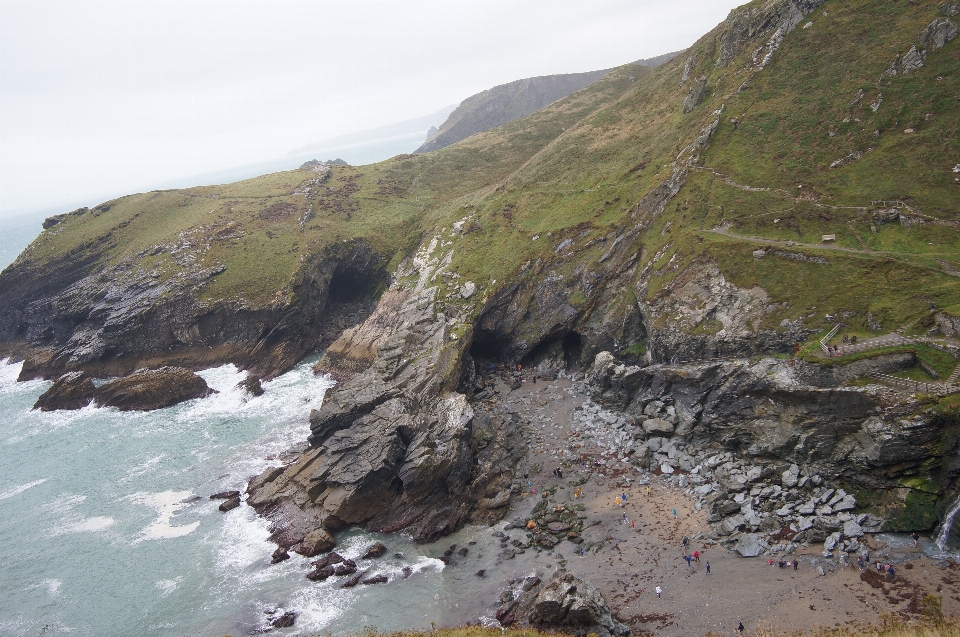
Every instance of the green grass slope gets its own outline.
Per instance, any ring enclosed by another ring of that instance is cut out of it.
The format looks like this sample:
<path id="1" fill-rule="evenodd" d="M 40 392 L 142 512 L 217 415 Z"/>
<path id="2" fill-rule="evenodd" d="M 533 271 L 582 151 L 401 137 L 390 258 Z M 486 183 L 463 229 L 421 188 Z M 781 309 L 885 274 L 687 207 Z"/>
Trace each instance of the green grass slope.
<path id="1" fill-rule="evenodd" d="M 656 299 L 688 265 L 704 258 L 716 262 L 729 280 L 743 287 L 763 286 L 777 305 L 762 327 L 776 330 L 783 320 L 804 317 L 814 326 L 826 314 L 846 313 L 855 328 L 870 314 L 890 329 L 919 320 L 932 302 L 960 315 L 960 183 L 952 170 L 960 161 L 960 37 L 927 56 L 924 67 L 908 75 L 883 75 L 897 56 L 907 52 L 925 26 L 939 16 L 936 1 L 828 0 L 788 33 L 763 70 L 753 57 L 773 36 L 770 30 L 745 35 L 734 47 L 729 43 L 738 23 L 733 15 L 684 54 L 653 70 L 627 64 L 591 85 L 527 117 L 426 155 L 407 155 L 364 167 L 336 167 L 321 185 L 311 169 L 279 173 L 230 185 L 148 193 L 117 199 L 88 214 L 73 216 L 42 234 L 17 262 L 42 267 L 45 260 L 110 244 L 97 258 L 103 264 L 134 258 L 164 277 L 190 266 L 225 268 L 201 293 L 210 300 L 237 298 L 264 305 L 283 291 L 304 258 L 335 242 L 363 238 L 395 265 L 443 227 L 453 252 L 451 269 L 487 290 L 496 290 L 532 261 L 551 262 L 566 239 L 579 241 L 578 262 L 590 268 L 604 248 L 590 241 L 641 222 L 639 272 L 646 271 L 645 301 Z M 902 200 L 907 224 L 873 221 L 876 200 Z M 683 185 L 662 210 L 648 214 L 637 204 L 669 182 Z M 760 21 L 771 5 L 757 0 L 737 10 L 741 21 Z M 682 104 L 699 77 L 705 80 L 704 101 L 686 113 Z M 717 120 L 720 124 L 703 148 L 690 145 Z M 822 245 L 822 234 L 837 234 L 836 244 Z M 770 249 L 763 259 L 753 257 L 759 248 Z M 834 161 L 858 157 L 831 169 Z M 448 232 L 460 220 L 462 232 Z"/>

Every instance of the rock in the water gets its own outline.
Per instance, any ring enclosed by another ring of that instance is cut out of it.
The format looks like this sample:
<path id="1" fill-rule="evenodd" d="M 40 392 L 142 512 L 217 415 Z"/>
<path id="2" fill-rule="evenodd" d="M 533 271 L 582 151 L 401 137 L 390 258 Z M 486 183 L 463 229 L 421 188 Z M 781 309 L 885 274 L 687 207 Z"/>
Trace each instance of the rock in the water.
<path id="1" fill-rule="evenodd" d="M 370 559 L 377 558 L 381 557 L 386 554 L 387 548 L 383 543 L 377 542 L 369 548 L 361 558 L 362 559 Z"/>
<path id="2" fill-rule="evenodd" d="M 276 564 L 280 562 L 284 561 L 290 558 L 290 556 L 286 548 L 282 547 L 278 547 L 273 553 L 271 557 L 271 564 Z"/>
<path id="3" fill-rule="evenodd" d="M 358 585 L 365 574 L 365 570 L 356 574 L 352 577 L 341 584 L 340 588 L 352 588 Z"/>
<path id="4" fill-rule="evenodd" d="M 361 582 L 365 585 L 369 585 L 383 583 L 388 583 L 388 576 L 381 574 L 379 574 L 374 576 L 362 579 Z"/>
<path id="5" fill-rule="evenodd" d="M 462 557 L 466 557 L 468 553 L 468 548 L 464 547 L 458 550 L 457 553 Z"/>
<path id="6" fill-rule="evenodd" d="M 286 628 L 294 626 L 298 613 L 294 611 L 286 611 L 282 615 L 271 622 L 271 626 L 275 628 Z"/>
<path id="7" fill-rule="evenodd" d="M 357 568 L 355 564 L 351 561 L 345 561 L 337 565 L 334 569 L 334 574 L 338 576 L 352 575 L 357 572 Z"/>
<path id="8" fill-rule="evenodd" d="M 315 569 L 306 575 L 307 578 L 313 581 L 323 581 L 334 575 L 335 571 L 335 567 L 332 565 L 328 565 Z"/>
<path id="9" fill-rule="evenodd" d="M 513 559 L 517 553 L 512 549 L 507 548 L 502 551 L 498 554 L 498 558 L 505 560 Z"/>
<path id="10" fill-rule="evenodd" d="M 265 392 L 262 387 L 261 380 L 259 377 L 252 375 L 248 375 L 244 380 L 237 384 L 237 388 L 242 390 L 254 397 L 262 396 Z"/>
<path id="11" fill-rule="evenodd" d="M 107 382 L 95 390 L 94 397 L 98 405 L 115 407 L 122 411 L 146 411 L 164 408 L 192 399 L 203 398 L 217 392 L 208 387 L 204 379 L 187 369 L 176 367 L 164 367 L 155 370 L 141 369 L 136 371 L 128 376 Z"/>
<path id="12" fill-rule="evenodd" d="M 307 557 L 312 557 L 331 550 L 336 546 L 335 540 L 327 530 L 322 528 L 318 528 L 306 534 L 301 543 L 294 548 L 296 552 Z"/>
<path id="13" fill-rule="evenodd" d="M 231 498 L 226 500 L 218 507 L 221 512 L 227 512 L 231 510 L 240 506 L 241 502 L 239 495 L 238 497 Z"/>
<path id="14" fill-rule="evenodd" d="M 485 575 L 485 569 L 481 569 L 477 571 L 475 575 L 479 577 L 484 577 Z"/>
<path id="15" fill-rule="evenodd" d="M 735 549 L 739 553 L 745 557 L 754 557 L 763 553 L 768 548 L 760 535 L 751 533 L 741 535 L 738 540 Z"/>
<path id="16" fill-rule="evenodd" d="M 238 498 L 242 495 L 239 490 L 232 490 L 230 491 L 225 491 L 216 493 L 209 496 L 210 500 L 222 500 Z"/>
<path id="17" fill-rule="evenodd" d="M 62 410 L 75 410 L 88 406 L 94 398 L 95 387 L 91 379 L 83 372 L 70 372 L 59 377 L 50 388 L 39 397 L 33 407 L 42 411 Z"/>

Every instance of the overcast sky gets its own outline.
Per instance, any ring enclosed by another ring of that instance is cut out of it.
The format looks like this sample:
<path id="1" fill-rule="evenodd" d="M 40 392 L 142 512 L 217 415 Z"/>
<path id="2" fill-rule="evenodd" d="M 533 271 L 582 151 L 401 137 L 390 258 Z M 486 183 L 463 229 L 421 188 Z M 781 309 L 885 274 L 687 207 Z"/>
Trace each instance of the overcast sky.
<path id="1" fill-rule="evenodd" d="M 273 0 L 152 0 L 94 1 L 0 0 L 0 217 L 95 198 L 145 190 L 175 179 L 281 157 L 291 150 L 322 139 L 426 115 L 492 86 L 526 77 L 601 69 L 687 47 L 722 20 L 741 0 L 316 0 L 304 3 Z"/>

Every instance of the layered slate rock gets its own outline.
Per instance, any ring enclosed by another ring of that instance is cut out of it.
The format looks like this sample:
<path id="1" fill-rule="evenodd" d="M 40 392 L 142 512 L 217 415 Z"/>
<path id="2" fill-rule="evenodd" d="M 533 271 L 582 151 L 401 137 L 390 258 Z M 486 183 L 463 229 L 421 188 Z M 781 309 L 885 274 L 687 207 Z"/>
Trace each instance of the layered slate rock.
<path id="1" fill-rule="evenodd" d="M 70 372 L 59 377 L 50 388 L 39 397 L 33 407 L 42 411 L 63 410 L 75 410 L 88 406 L 94 398 L 95 388 L 91 378 L 83 372 Z"/>
<path id="2" fill-rule="evenodd" d="M 502 603 L 496 614 L 503 625 L 517 624 L 551 630 L 574 629 L 579 634 L 595 633 L 599 637 L 625 637 L 630 634 L 630 629 L 615 618 L 600 592 L 590 584 L 560 569 L 547 583 L 542 583 L 536 578 L 528 578 L 523 587 L 525 592 L 517 600 L 507 599 Z"/>
<path id="3" fill-rule="evenodd" d="M 141 369 L 126 377 L 110 381 L 96 389 L 94 397 L 98 405 L 115 407 L 122 411 L 145 411 L 165 408 L 188 400 L 207 397 L 216 391 L 208 387 L 204 379 L 187 369 L 176 367 L 165 367 L 151 370 Z"/>

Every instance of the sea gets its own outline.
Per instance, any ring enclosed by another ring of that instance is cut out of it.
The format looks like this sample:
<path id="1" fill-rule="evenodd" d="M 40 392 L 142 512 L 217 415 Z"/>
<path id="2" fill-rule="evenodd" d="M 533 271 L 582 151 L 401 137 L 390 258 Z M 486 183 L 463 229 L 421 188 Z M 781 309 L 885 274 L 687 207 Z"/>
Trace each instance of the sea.
<path id="1" fill-rule="evenodd" d="M 92 406 L 76 411 L 41 412 L 30 409 L 50 381 L 16 382 L 22 364 L 2 360 L 0 366 L 0 633 L 4 637 L 67 634 L 79 637 L 166 637 L 258 634 L 287 609 L 298 613 L 295 627 L 272 629 L 278 635 L 357 635 L 369 629 L 393 631 L 491 620 L 501 582 L 531 570 L 530 561 L 498 566 L 495 527 L 470 526 L 432 545 L 419 545 L 401 534 L 379 535 L 352 528 L 337 535 L 339 553 L 358 560 L 362 568 L 389 576 L 389 583 L 341 590 L 338 577 L 321 583 L 305 579 L 310 560 L 291 553 L 292 559 L 270 566 L 274 545 L 267 541 L 269 524 L 245 505 L 223 514 L 209 495 L 226 490 L 244 490 L 249 478 L 280 462 L 277 457 L 307 438 L 309 410 L 319 407 L 332 380 L 312 374 L 311 359 L 264 385 L 265 395 L 251 398 L 236 386 L 246 375 L 231 364 L 198 372 L 218 394 L 153 412 L 125 412 Z M 462 564 L 446 566 L 438 557 L 454 542 L 472 551 Z M 376 561 L 358 559 L 375 540 L 386 544 L 389 553 Z M 479 568 L 489 569 L 494 579 L 476 577 Z"/>

